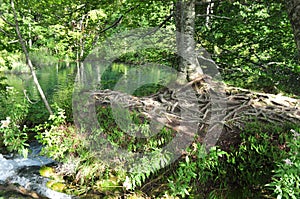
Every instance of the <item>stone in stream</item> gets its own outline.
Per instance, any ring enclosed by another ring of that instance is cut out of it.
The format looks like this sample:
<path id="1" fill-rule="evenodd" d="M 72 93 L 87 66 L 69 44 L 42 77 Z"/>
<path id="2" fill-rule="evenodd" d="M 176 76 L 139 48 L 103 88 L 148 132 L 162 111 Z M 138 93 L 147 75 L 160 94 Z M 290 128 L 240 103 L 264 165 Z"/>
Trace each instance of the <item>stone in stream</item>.
<path id="1" fill-rule="evenodd" d="M 12 156 L 8 158 L 0 153 L 0 196 L 5 196 L 5 198 L 11 198 L 8 196 L 12 196 L 14 198 L 20 198 L 18 193 L 22 195 L 28 196 L 31 198 L 39 198 L 62 199 L 71 199 L 72 196 L 52 190 L 46 186 L 49 179 L 40 175 L 39 171 L 41 167 L 47 165 L 54 164 L 54 161 L 46 157 L 38 155 L 42 146 L 36 145 L 32 145 L 30 148 L 32 152 L 29 154 L 28 158 L 24 158 L 19 156 Z"/>

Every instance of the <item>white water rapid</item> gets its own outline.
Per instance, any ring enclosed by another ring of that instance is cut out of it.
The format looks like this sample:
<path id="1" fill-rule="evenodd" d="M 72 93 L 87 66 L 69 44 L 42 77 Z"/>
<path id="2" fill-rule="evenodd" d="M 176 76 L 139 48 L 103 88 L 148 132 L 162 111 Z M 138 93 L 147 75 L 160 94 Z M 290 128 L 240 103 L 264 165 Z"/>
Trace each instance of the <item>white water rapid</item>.
<path id="1" fill-rule="evenodd" d="M 27 158 L 25 158 L 18 156 L 5 156 L 0 153 L 0 185 L 16 184 L 24 188 L 29 191 L 33 191 L 42 196 L 51 199 L 70 199 L 73 197 L 66 194 L 51 190 L 52 189 L 47 188 L 46 184 L 49 179 L 44 177 L 40 176 L 39 171 L 40 167 L 46 165 L 50 164 L 55 162 L 53 160 L 43 156 L 39 155 L 41 148 L 41 146 L 35 143 L 30 146 L 31 152 Z"/>

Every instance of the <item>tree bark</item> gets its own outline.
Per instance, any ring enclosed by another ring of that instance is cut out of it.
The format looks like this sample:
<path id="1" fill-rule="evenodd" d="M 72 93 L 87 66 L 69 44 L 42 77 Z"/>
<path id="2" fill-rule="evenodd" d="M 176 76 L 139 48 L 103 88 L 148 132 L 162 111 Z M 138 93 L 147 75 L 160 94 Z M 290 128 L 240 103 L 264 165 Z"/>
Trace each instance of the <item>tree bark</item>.
<path id="1" fill-rule="evenodd" d="M 207 0 L 205 1 L 209 3 L 208 4 L 206 10 L 206 21 L 205 26 L 209 29 L 211 29 L 211 16 L 209 15 L 213 14 L 213 12 L 214 2 L 211 0 Z"/>
<path id="2" fill-rule="evenodd" d="M 300 51 L 300 0 L 287 0 L 286 3 L 287 10 L 288 14 L 290 20 L 294 35 L 294 37 L 298 52 L 298 59 L 299 61 Z"/>
<path id="3" fill-rule="evenodd" d="M 50 106 L 48 102 L 40 85 L 35 72 L 34 68 L 30 59 L 29 54 L 24 41 L 21 34 L 18 23 L 16 11 L 14 6 L 14 2 L 15 1 L 11 0 L 11 6 L 13 13 L 15 24 L 14 24 L 17 36 L 22 48 L 23 52 L 24 52 L 27 64 L 30 69 L 31 73 L 33 77 L 33 80 L 37 88 L 44 103 L 50 115 L 53 115 L 53 113 Z"/>
<path id="4" fill-rule="evenodd" d="M 175 16 L 176 29 L 177 33 L 176 37 L 177 49 L 179 57 L 179 73 L 180 71 L 179 84 L 186 80 L 191 81 L 203 74 L 203 72 L 197 59 L 197 56 L 195 52 L 195 42 L 194 38 L 195 28 L 195 0 L 179 0 L 176 2 L 175 9 L 176 9 Z"/>

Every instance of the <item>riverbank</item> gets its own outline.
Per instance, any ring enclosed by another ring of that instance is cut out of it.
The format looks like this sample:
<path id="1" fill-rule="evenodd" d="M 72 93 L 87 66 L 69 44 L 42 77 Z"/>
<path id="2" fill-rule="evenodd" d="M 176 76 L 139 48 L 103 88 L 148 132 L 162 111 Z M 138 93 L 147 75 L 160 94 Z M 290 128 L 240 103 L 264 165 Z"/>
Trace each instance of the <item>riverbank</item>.
<path id="1" fill-rule="evenodd" d="M 26 190 L 25 188 L 17 185 L 8 184 L 10 185 L 5 184 L 3 185 L 0 184 L 0 198 L 6 198 L 23 199 L 33 199 L 31 198 L 38 199 L 48 199 L 45 197 L 41 196 L 35 192 Z"/>

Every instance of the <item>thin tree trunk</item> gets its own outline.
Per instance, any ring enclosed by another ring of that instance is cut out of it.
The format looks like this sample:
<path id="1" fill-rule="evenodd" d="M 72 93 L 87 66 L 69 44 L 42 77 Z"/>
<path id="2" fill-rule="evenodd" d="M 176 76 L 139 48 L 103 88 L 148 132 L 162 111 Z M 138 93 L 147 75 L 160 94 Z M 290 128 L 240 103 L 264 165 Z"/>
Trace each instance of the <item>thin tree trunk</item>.
<path id="1" fill-rule="evenodd" d="M 84 15 L 83 15 L 81 20 L 80 23 L 80 28 L 79 26 L 82 35 L 80 37 L 79 47 L 80 51 L 79 60 L 80 62 L 83 61 L 85 46 L 84 30 L 85 29 L 84 20 L 86 16 Z M 86 25 L 87 27 L 87 24 Z"/>
<path id="2" fill-rule="evenodd" d="M 18 37 L 20 43 L 23 51 L 24 52 L 27 64 L 30 69 L 35 84 L 45 105 L 47 109 L 51 116 L 53 113 L 50 106 L 48 102 L 40 85 L 35 72 L 34 68 L 30 59 L 29 54 L 26 47 L 25 43 L 23 39 L 20 31 L 18 22 L 17 17 L 16 11 L 14 6 L 14 2 L 15 1 L 11 0 L 11 5 L 13 12 L 15 24 L 16 33 Z"/>
<path id="3" fill-rule="evenodd" d="M 194 38 L 195 28 L 195 0 L 178 0 L 176 3 L 176 10 L 175 14 L 176 28 L 177 33 L 176 37 L 178 55 L 180 56 L 179 61 L 179 73 L 180 71 L 179 84 L 185 80 L 191 81 L 203 74 L 202 70 L 197 59 L 197 56 L 195 52 L 195 42 Z"/>
<path id="4" fill-rule="evenodd" d="M 211 25 L 211 18 L 210 14 L 213 14 L 214 1 L 213 3 L 212 0 L 208 0 L 205 2 L 209 2 L 208 3 L 206 10 L 206 22 L 205 24 L 208 29 L 212 28 L 210 27 Z"/>
<path id="5" fill-rule="evenodd" d="M 294 37 L 298 52 L 298 61 L 300 58 L 300 0 L 287 0 L 286 3 L 287 10 L 288 14 L 291 24 L 291 25 L 293 29 Z"/>
<path id="6" fill-rule="evenodd" d="M 31 35 L 32 27 L 31 29 L 31 24 L 29 21 L 28 27 L 29 31 L 28 32 L 29 41 L 28 42 L 29 49 L 32 49 L 32 40 Z M 29 13 L 31 13 L 31 11 L 29 8 Z"/>

